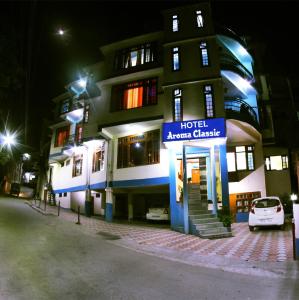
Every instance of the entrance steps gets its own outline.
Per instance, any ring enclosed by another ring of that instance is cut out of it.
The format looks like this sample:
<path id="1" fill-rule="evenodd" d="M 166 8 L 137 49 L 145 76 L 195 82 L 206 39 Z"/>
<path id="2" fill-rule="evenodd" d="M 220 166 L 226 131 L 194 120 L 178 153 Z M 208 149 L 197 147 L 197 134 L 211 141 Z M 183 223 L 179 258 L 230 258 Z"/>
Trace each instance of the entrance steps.
<path id="1" fill-rule="evenodd" d="M 189 216 L 190 230 L 193 235 L 196 235 L 202 238 L 211 239 L 216 239 L 221 238 L 232 237 L 232 232 L 231 234 L 230 228 L 224 227 L 223 223 L 219 219 L 216 215 L 208 211 L 208 205 L 206 189 L 201 187 L 201 185 L 193 184 L 188 187 L 188 198 Z"/>

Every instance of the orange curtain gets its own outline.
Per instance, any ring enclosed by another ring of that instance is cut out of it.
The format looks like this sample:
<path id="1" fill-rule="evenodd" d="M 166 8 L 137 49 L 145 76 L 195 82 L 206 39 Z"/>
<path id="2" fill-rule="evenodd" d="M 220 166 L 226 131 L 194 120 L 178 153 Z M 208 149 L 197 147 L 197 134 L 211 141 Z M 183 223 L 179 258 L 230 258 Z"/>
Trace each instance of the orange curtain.
<path id="1" fill-rule="evenodd" d="M 127 109 L 133 108 L 140 107 L 142 106 L 143 92 L 143 87 L 138 87 L 136 88 L 125 90 L 124 97 L 124 108 Z"/>

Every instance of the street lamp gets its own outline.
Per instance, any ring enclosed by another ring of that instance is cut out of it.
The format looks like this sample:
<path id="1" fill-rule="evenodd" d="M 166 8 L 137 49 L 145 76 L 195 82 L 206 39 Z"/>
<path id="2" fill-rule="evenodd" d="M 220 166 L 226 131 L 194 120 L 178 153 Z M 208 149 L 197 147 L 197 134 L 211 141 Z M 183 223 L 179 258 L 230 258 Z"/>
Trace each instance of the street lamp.
<path id="1" fill-rule="evenodd" d="M 11 134 L 8 132 L 4 133 L 6 134 L 1 134 L 0 137 L 1 145 L 3 149 L 3 147 L 12 148 L 10 147 L 16 144 L 16 134 Z"/>

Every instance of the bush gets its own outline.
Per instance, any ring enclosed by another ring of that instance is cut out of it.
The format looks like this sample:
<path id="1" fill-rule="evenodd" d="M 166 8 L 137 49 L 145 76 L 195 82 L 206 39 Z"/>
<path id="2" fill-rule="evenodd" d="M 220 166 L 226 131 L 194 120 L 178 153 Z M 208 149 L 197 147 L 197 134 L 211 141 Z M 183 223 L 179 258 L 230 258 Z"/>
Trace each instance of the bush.
<path id="1" fill-rule="evenodd" d="M 228 206 L 223 206 L 221 210 L 218 211 L 218 217 L 221 222 L 223 222 L 223 225 L 226 227 L 231 227 L 231 225 L 233 221 L 233 216 L 230 211 Z"/>

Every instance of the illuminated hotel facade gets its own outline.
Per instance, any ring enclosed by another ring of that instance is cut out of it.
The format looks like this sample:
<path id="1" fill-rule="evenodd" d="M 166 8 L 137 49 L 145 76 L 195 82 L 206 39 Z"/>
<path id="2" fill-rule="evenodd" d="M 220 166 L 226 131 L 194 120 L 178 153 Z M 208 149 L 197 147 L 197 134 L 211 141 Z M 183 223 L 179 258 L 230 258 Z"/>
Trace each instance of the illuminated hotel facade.
<path id="1" fill-rule="evenodd" d="M 67 92 L 55 98 L 57 119 L 51 127 L 53 131 L 49 160 L 49 184 L 44 196 L 51 190 L 62 207 L 77 210 L 78 206 L 88 210 L 87 214 L 103 215 L 107 221 L 122 218 L 130 220 L 144 219 L 149 207 L 163 207 L 169 210 L 170 224 L 173 230 L 209 237 L 229 236 L 230 232 L 216 219 L 217 211 L 226 205 L 236 217 L 242 220 L 242 213 L 246 214 L 251 198 L 266 195 L 264 159 L 252 57 L 246 49 L 246 43 L 227 28 L 214 28 L 209 2 L 202 2 L 195 5 L 177 7 L 163 12 L 164 22 L 163 30 L 119 41 L 100 48 L 103 58 L 99 63 L 86 68 L 86 73 L 81 79 L 68 85 Z"/>

